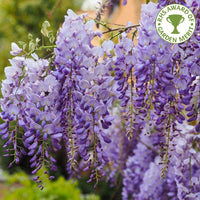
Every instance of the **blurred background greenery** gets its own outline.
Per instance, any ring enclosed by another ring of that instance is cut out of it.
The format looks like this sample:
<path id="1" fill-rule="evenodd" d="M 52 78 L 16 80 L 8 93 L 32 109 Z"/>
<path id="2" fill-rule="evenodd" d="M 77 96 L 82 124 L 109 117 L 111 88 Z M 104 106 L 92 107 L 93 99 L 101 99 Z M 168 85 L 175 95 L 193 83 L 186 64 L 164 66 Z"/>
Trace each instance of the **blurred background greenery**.
<path id="1" fill-rule="evenodd" d="M 9 53 L 11 48 L 11 42 L 23 41 L 27 40 L 28 33 L 32 33 L 35 38 L 37 37 L 40 38 L 41 34 L 41 27 L 44 20 L 48 20 L 51 24 L 55 33 L 64 20 L 64 16 L 68 8 L 75 10 L 79 9 L 83 1 L 79 0 L 5 0 L 0 0 L 0 79 L 4 78 L 3 77 L 3 70 L 5 66 L 9 65 L 8 59 L 12 57 Z"/>
<path id="2" fill-rule="evenodd" d="M 41 177 L 43 182 L 45 183 L 44 188 L 43 190 L 39 190 L 37 187 L 36 183 L 31 180 L 30 179 L 27 175 L 27 174 L 23 172 L 19 172 L 11 176 L 7 174 L 7 183 L 10 187 L 11 186 L 9 190 L 3 190 L 4 196 L 2 200 L 100 200 L 100 197 L 94 194 L 82 194 L 82 192 L 78 187 L 78 182 L 74 180 L 70 180 L 66 181 L 61 175 L 56 181 L 50 181 L 44 177 L 42 179 L 42 176 L 44 176 L 43 172 L 39 172 L 39 174 L 36 174 Z"/>

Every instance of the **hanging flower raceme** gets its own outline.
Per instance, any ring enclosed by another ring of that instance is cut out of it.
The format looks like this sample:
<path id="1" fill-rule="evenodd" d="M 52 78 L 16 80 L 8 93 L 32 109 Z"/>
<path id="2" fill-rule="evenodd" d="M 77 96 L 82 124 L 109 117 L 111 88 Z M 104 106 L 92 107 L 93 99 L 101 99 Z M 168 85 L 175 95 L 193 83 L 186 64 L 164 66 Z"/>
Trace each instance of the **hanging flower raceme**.
<path id="1" fill-rule="evenodd" d="M 200 77 L 200 47 L 199 43 L 200 39 L 199 34 L 200 36 L 200 16 L 199 12 L 200 6 L 196 1 L 188 1 L 187 3 L 190 8 L 196 17 L 196 28 L 194 33 L 192 37 L 186 42 L 178 45 L 177 52 L 176 54 L 179 56 L 179 60 L 175 60 L 176 64 L 179 66 L 178 71 L 179 79 L 177 79 L 177 84 L 179 91 L 180 97 L 180 101 L 185 107 L 186 114 L 185 117 L 189 123 L 195 123 L 195 130 L 198 134 L 199 133 L 200 121 L 200 95 L 199 97 L 200 89 L 200 83 L 199 85 Z M 183 122 L 183 118 L 182 116 L 182 120 Z M 181 120 L 180 118 L 179 121 Z"/>
<path id="2" fill-rule="evenodd" d="M 151 161 L 152 163 L 157 155 L 158 157 L 158 153 L 160 138 L 158 135 L 152 135 L 150 136 L 146 135 L 146 131 L 147 130 L 143 129 L 138 139 L 137 138 L 138 142 L 135 148 L 131 153 L 128 158 L 126 162 L 126 168 L 124 169 L 123 188 L 122 195 L 124 200 L 126 200 L 130 198 L 138 199 L 138 194 L 139 196 L 140 190 L 144 187 L 141 187 L 141 186 L 143 182 L 143 177 L 149 168 Z"/>
<path id="3" fill-rule="evenodd" d="M 119 104 L 117 107 L 113 107 L 111 111 L 111 112 L 114 117 L 114 119 L 110 128 L 106 130 L 106 134 L 108 135 L 111 140 L 110 143 L 102 143 L 102 147 L 106 152 L 108 156 L 109 161 L 109 165 L 107 166 L 106 171 L 107 175 L 106 179 L 113 187 L 116 183 L 120 184 L 120 178 L 123 174 L 123 170 L 127 167 L 125 161 L 127 160 L 127 156 L 131 153 L 134 145 L 135 147 L 134 140 L 131 142 L 129 141 L 127 136 L 126 133 L 126 124 L 124 121 L 124 117 L 122 113 L 119 109 Z"/>
<path id="4" fill-rule="evenodd" d="M 134 105 L 138 112 L 138 117 L 147 122 L 147 125 L 153 121 L 156 121 L 157 128 L 160 132 L 164 129 L 166 129 L 163 124 L 167 125 L 166 120 L 167 122 L 166 114 L 170 109 L 171 105 L 170 104 L 174 99 L 176 94 L 176 90 L 175 86 L 173 82 L 174 77 L 173 70 L 175 70 L 171 59 L 172 53 L 171 45 L 161 39 L 158 35 L 154 26 L 156 15 L 158 11 L 156 4 L 150 3 L 147 5 L 143 5 L 142 10 L 141 22 L 141 26 L 139 27 L 138 44 L 136 47 L 137 59 L 137 63 L 134 68 L 134 74 L 136 78 L 136 84 L 135 84 L 137 96 Z M 144 124 L 142 123 L 141 125 L 137 124 L 137 128 L 143 128 Z"/>
<path id="5" fill-rule="evenodd" d="M 49 167 L 55 170 L 54 159 L 49 153 L 54 149 L 59 149 L 60 147 L 58 143 L 62 135 L 60 132 L 58 125 L 60 120 L 60 115 L 57 109 L 58 104 L 55 97 L 58 96 L 59 83 L 49 70 L 49 61 L 44 59 L 39 59 L 37 55 L 33 53 L 32 58 L 16 57 L 10 60 L 11 66 L 5 68 L 6 79 L 3 80 L 1 89 L 3 97 L 1 100 L 1 110 L 2 108 L 1 117 L 5 122 L 2 126 L 1 131 L 2 139 L 8 139 L 4 146 L 9 153 L 9 155 L 14 155 L 14 160 L 11 164 L 14 162 L 18 163 L 23 154 L 32 157 L 30 160 L 30 167 L 34 169 L 31 173 L 35 174 L 41 167 Z M 21 146 L 21 138 L 23 141 L 23 146 Z"/>
<path id="6" fill-rule="evenodd" d="M 169 153 L 170 158 L 169 163 L 169 173 L 167 174 L 174 174 L 173 180 L 174 180 L 176 186 L 176 190 L 177 190 L 175 194 L 173 194 L 174 198 L 185 199 L 189 198 L 190 199 L 198 199 L 200 196 L 200 192 L 199 194 L 200 188 L 199 172 L 200 168 L 199 157 L 200 156 L 198 143 L 199 137 L 193 131 L 193 126 L 189 126 L 186 121 L 182 124 L 178 125 L 178 129 L 183 131 L 181 132 L 183 133 L 177 132 L 171 133 L 173 137 L 171 138 L 173 138 L 171 142 Z"/>
<path id="7" fill-rule="evenodd" d="M 99 173 L 102 169 L 102 160 L 108 161 L 106 154 L 101 147 L 101 137 L 105 142 L 109 143 L 110 141 L 103 129 L 108 129 L 111 124 L 112 118 L 109 114 L 109 109 L 115 96 L 112 90 L 114 83 L 113 79 L 110 75 L 110 66 L 109 59 L 103 58 L 104 54 L 109 53 L 108 49 L 104 48 L 105 44 L 101 47 L 94 47 L 91 43 L 92 39 L 97 35 L 101 36 L 101 32 L 93 32 L 94 20 L 84 22 L 86 15 L 77 16 L 72 10 L 68 10 L 68 16 L 65 16 L 65 21 L 58 35 L 57 42 L 57 47 L 55 50 L 55 65 L 58 67 L 54 73 L 62 85 L 59 92 L 60 98 L 59 97 L 60 104 L 59 109 L 61 112 L 61 125 L 63 129 L 63 136 L 65 140 L 68 157 L 69 161 L 68 165 L 68 170 L 76 169 L 77 156 L 81 156 L 84 161 L 84 170 L 88 170 L 91 164 L 96 168 L 90 179 L 97 178 L 98 180 Z"/>
<path id="8" fill-rule="evenodd" d="M 117 84 L 116 91 L 117 96 L 120 101 L 120 105 L 123 109 L 122 114 L 124 114 L 124 118 L 126 122 L 127 134 L 128 137 L 132 139 L 133 135 L 132 129 L 135 111 L 134 110 L 133 103 L 135 95 L 134 84 L 134 76 L 133 78 L 134 64 L 136 63 L 133 40 L 129 39 L 127 33 L 123 33 L 118 39 L 119 39 L 118 43 L 114 46 L 115 52 L 115 56 L 113 57 L 115 76 L 114 78 Z"/>
<path id="9" fill-rule="evenodd" d="M 191 169 L 199 169 L 198 162 L 194 161 L 195 159 L 193 155 L 198 153 L 193 151 L 193 147 L 189 145 L 187 134 L 192 134 L 192 130 L 184 129 L 183 126 L 177 125 L 184 123 L 186 128 L 188 125 L 186 119 L 188 116 L 188 123 L 192 122 L 196 124 L 194 131 L 199 131 L 199 63 L 198 28 L 198 14 L 199 8 L 195 1 L 190 1 L 187 6 L 192 5 L 191 9 L 197 17 L 197 28 L 193 36 L 189 41 L 179 45 L 172 46 L 158 38 L 154 28 L 156 12 L 156 5 L 152 3 L 143 6 L 142 11 L 141 27 L 139 29 L 138 45 L 135 52 L 138 53 L 138 59 L 135 66 L 136 86 L 137 97 L 135 103 L 135 107 L 138 111 L 137 118 L 143 119 L 140 128 L 142 128 L 146 122 L 149 127 L 147 131 L 157 130 L 156 134 L 161 133 L 163 140 L 161 148 L 164 161 L 159 163 L 147 165 L 147 170 L 144 176 L 139 175 L 140 178 L 144 179 L 143 183 L 137 188 L 141 191 L 137 196 L 137 190 L 133 188 L 128 189 L 129 184 L 133 186 L 138 185 L 131 182 L 135 179 L 130 179 L 132 176 L 136 178 L 135 174 L 136 168 L 134 164 L 134 158 L 132 162 L 128 159 L 127 168 L 125 170 L 123 198 L 125 199 L 135 191 L 133 195 L 136 199 L 156 199 L 164 198 L 166 190 L 162 189 L 161 182 L 158 180 L 154 182 L 160 184 L 157 189 L 156 184 L 152 183 L 153 178 L 149 174 L 156 174 L 160 169 L 166 176 L 166 183 L 162 181 L 163 187 L 170 183 L 170 186 L 166 186 L 172 190 L 167 192 L 168 198 L 177 199 L 175 198 L 183 199 L 187 197 L 198 198 L 198 190 L 199 180 L 195 177 L 196 171 Z M 174 149 L 175 143 L 183 145 L 185 149 L 183 161 L 178 162 L 180 154 L 176 155 L 176 161 L 170 159 L 175 156 L 177 151 Z M 150 182 L 154 185 L 155 191 L 151 194 L 151 189 L 146 185 Z M 195 186 L 192 190 L 188 189 L 195 179 Z M 194 145 L 196 140 L 191 135 L 190 140 Z M 190 172 L 190 184 L 187 178 L 183 180 L 183 177 L 189 177 Z M 175 168 L 183 172 L 172 172 Z M 190 160 L 190 170 L 186 161 Z M 146 163 L 140 164 L 143 170 Z M 157 7 L 160 8 L 162 0 Z M 182 137 L 177 137 L 180 133 Z M 187 117 L 185 115 L 185 110 L 187 113 Z M 174 143 L 169 141 L 177 141 Z M 155 126 L 152 130 L 152 125 Z M 165 171 L 167 167 L 168 172 Z M 160 164 L 163 163 L 164 167 Z M 165 132 L 168 134 L 163 134 Z"/>

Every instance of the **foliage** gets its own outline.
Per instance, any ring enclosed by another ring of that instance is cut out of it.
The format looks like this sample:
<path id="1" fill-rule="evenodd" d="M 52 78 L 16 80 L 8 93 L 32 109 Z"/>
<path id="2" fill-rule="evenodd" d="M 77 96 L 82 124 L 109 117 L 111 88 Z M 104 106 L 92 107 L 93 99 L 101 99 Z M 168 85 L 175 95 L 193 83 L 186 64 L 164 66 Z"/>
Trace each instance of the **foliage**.
<path id="1" fill-rule="evenodd" d="M 3 76 L 3 68 L 8 65 L 8 61 L 10 48 L 10 43 L 17 40 L 17 41 L 24 40 L 24 38 L 27 43 L 27 37 L 28 33 L 32 33 L 35 37 L 39 37 L 40 29 L 44 20 L 50 21 L 53 26 L 54 35 L 59 27 L 63 21 L 63 16 L 68 8 L 76 9 L 80 6 L 80 2 L 58 0 L 57 1 L 53 0 L 8 0 L 6 1 L 0 0 L 0 56 L 1 76 L 0 76 L 2 80 Z"/>
<path id="2" fill-rule="evenodd" d="M 78 189 L 77 185 L 78 185 L 77 181 L 71 181 L 73 180 L 66 181 L 61 175 L 57 180 L 53 181 L 50 181 L 46 178 L 39 171 L 38 175 L 40 174 L 43 179 L 44 184 L 45 182 L 45 187 L 42 191 L 40 190 L 36 187 L 36 183 L 29 178 L 24 172 L 18 172 L 20 173 L 16 173 L 11 176 L 7 176 L 7 182 L 11 187 L 10 191 L 5 191 L 5 194 L 4 199 L 7 200 L 18 200 L 22 199 L 33 200 L 99 200 L 98 196 L 94 195 L 95 194 L 86 195 L 82 195 L 80 189 Z M 15 188 L 14 189 L 11 185 L 18 182 L 19 186 Z"/>
<path id="3" fill-rule="evenodd" d="M 88 176 L 84 174 L 81 179 L 78 180 L 79 184 L 78 184 L 83 194 L 89 194 L 93 193 L 97 194 L 100 198 L 102 200 L 106 199 L 107 200 L 113 200 L 111 199 L 117 200 L 121 200 L 122 184 L 122 180 L 118 181 L 116 184 L 111 187 L 110 183 L 109 182 L 104 180 L 100 182 L 99 183 L 96 187 L 95 189 L 94 187 L 95 181 L 91 182 L 86 184 L 87 180 L 88 180 Z"/>

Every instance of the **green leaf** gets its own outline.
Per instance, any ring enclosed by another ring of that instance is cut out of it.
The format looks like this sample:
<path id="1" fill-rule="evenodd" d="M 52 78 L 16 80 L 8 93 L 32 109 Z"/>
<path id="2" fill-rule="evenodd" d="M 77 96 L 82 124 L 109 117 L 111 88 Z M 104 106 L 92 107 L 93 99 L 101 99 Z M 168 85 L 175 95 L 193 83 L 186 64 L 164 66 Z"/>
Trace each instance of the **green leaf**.
<path id="1" fill-rule="evenodd" d="M 53 31 L 49 31 L 49 40 L 51 44 L 53 44 L 55 40 L 55 38 L 53 34 Z"/>
<path id="2" fill-rule="evenodd" d="M 29 51 L 31 52 L 35 50 L 35 43 L 32 41 L 30 41 L 29 44 Z"/>
<path id="3" fill-rule="evenodd" d="M 48 21 L 44 21 L 42 25 L 41 33 L 46 37 L 50 36 L 49 35 L 49 32 L 48 27 L 50 27 L 50 23 Z"/>
<path id="4" fill-rule="evenodd" d="M 33 35 L 30 33 L 28 33 L 28 38 L 29 40 L 33 40 Z"/>
<path id="5" fill-rule="evenodd" d="M 22 41 L 18 41 L 18 43 L 21 47 L 24 51 L 25 50 L 27 45 L 27 43 Z"/>

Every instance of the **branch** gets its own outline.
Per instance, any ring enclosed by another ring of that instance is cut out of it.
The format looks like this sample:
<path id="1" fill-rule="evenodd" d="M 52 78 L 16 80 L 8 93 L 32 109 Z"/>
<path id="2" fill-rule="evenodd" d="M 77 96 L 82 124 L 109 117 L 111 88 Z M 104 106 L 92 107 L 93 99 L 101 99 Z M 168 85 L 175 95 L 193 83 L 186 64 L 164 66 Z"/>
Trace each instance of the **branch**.
<path id="1" fill-rule="evenodd" d="M 96 23 L 106 28 L 107 29 L 109 30 L 106 31 L 102 33 L 105 34 L 107 33 L 116 31 L 123 32 L 129 29 L 136 28 L 140 26 L 140 24 L 133 25 L 129 26 L 118 24 L 109 23 L 105 22 L 98 21 L 97 19 L 94 19 L 95 23 Z M 107 24 L 119 26 L 122 26 L 118 28 L 110 28 Z"/>
<path id="2" fill-rule="evenodd" d="M 46 49 L 57 48 L 57 45 L 53 45 L 49 46 L 41 46 L 38 48 L 36 48 L 27 54 L 29 56 L 33 53 L 37 51 L 40 51 Z"/>
<path id="3" fill-rule="evenodd" d="M 121 32 L 120 33 L 125 31 L 129 29 L 136 28 L 140 26 L 138 23 L 137 25 L 133 25 L 125 27 L 119 28 L 115 28 L 113 29 L 109 28 L 109 30 L 102 33 L 105 34 L 111 32 L 117 31 Z"/>

